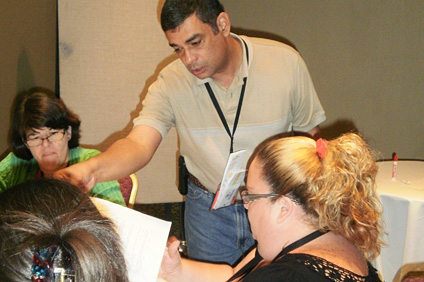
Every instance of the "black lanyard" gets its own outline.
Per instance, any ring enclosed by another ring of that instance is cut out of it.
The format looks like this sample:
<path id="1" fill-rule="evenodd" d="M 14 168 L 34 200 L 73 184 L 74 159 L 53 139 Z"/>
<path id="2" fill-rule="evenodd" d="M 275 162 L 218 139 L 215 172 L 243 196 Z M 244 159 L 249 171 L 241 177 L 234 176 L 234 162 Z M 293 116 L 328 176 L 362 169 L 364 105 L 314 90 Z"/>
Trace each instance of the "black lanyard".
<path id="1" fill-rule="evenodd" d="M 272 262 L 273 263 L 285 255 L 293 250 L 298 248 L 315 239 L 327 233 L 329 231 L 327 230 L 323 231 L 317 230 L 316 231 L 298 240 L 286 247 L 276 256 Z"/>
<path id="2" fill-rule="evenodd" d="M 230 153 L 233 153 L 233 150 L 234 136 L 237 126 L 242 106 L 244 95 L 247 79 L 247 77 L 244 77 L 238 106 L 235 119 L 232 134 L 231 132 L 228 125 L 224 115 L 220 107 L 212 89 L 209 83 L 207 81 L 205 84 L 207 90 L 216 110 L 225 128 L 225 129 L 231 140 L 230 151 Z M 249 63 L 249 57 L 248 50 L 246 42 L 242 39 L 243 42 L 245 46 L 246 52 L 247 63 Z"/>
<path id="3" fill-rule="evenodd" d="M 319 230 L 316 231 L 302 238 L 291 244 L 282 250 L 274 259 L 271 263 L 273 263 L 289 252 L 300 247 L 309 242 L 323 235 L 328 232 L 327 230 L 323 232 Z M 256 248 L 255 257 L 250 261 L 241 269 L 228 280 L 226 281 L 228 282 L 232 281 L 238 278 L 243 277 L 250 273 L 263 259 L 258 252 Z"/>
<path id="4" fill-rule="evenodd" d="M 257 249 L 256 248 L 255 257 L 250 261 L 242 268 L 230 278 L 227 282 L 230 282 L 235 280 L 241 277 L 243 277 L 245 276 L 253 270 L 263 259 L 260 255 Z"/>

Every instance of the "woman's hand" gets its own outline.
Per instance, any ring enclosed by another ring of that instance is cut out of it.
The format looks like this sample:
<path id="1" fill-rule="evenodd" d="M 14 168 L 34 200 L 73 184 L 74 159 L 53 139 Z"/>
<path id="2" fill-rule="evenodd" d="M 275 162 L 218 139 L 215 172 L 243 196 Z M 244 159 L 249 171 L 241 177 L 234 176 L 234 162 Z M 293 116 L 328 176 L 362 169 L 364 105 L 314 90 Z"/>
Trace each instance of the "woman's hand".
<path id="1" fill-rule="evenodd" d="M 188 282 L 196 282 L 200 281 L 205 282 L 218 282 L 226 281 L 234 274 L 234 270 L 231 266 L 224 264 L 210 263 L 181 258 L 178 248 L 180 243 L 175 236 L 171 236 L 168 240 L 168 245 L 164 253 L 160 271 L 159 272 L 159 278 L 169 282 L 179 282 L 183 281 Z"/>
<path id="2" fill-rule="evenodd" d="M 178 250 L 180 242 L 175 236 L 171 236 L 168 240 L 168 245 L 165 250 L 162 261 L 161 267 L 159 273 L 159 277 L 164 279 L 167 281 L 178 281 L 179 278 L 182 272 L 182 267 L 181 258 L 180 254 Z"/>

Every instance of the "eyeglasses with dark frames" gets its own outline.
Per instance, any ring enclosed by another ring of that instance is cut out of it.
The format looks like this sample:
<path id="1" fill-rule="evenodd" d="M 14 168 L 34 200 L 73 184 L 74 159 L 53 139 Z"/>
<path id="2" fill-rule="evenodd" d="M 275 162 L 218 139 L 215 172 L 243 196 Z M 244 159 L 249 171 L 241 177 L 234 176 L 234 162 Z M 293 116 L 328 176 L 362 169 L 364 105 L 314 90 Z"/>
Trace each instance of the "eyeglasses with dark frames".
<path id="1" fill-rule="evenodd" d="M 275 193 L 263 194 L 249 194 L 248 190 L 243 190 L 241 193 L 241 198 L 243 202 L 243 204 L 248 204 L 252 202 L 253 201 L 264 198 L 271 198 L 279 196 L 280 195 Z"/>
<path id="2" fill-rule="evenodd" d="M 283 196 L 287 197 L 296 204 L 299 204 L 299 201 L 290 196 L 286 195 L 280 195 L 275 193 L 263 194 L 249 194 L 248 190 L 244 190 L 239 194 L 241 194 L 241 198 L 243 202 L 243 204 L 248 204 L 252 202 L 253 201 L 264 198 L 271 198 L 276 197 Z"/>
<path id="3" fill-rule="evenodd" d="M 61 141 L 63 138 L 65 134 L 65 130 L 61 130 L 59 131 L 52 131 L 49 136 L 43 138 L 39 136 L 36 136 L 28 138 L 24 141 L 27 146 L 32 147 L 36 147 L 41 145 L 44 139 L 45 140 L 51 142 L 49 143 Z"/>

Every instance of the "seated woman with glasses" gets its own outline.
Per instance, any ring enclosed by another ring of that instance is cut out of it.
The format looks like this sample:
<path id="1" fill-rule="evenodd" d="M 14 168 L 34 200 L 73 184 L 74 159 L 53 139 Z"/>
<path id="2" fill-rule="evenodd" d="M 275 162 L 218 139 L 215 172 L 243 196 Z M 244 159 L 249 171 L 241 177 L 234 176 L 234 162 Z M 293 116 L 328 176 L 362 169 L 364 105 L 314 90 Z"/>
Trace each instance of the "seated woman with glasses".
<path id="1" fill-rule="evenodd" d="M 54 93 L 44 88 L 33 88 L 18 95 L 15 101 L 11 139 L 12 152 L 0 162 L 0 193 L 12 186 L 29 179 L 51 178 L 54 172 L 65 167 L 84 161 L 100 153 L 96 150 L 79 147 L 80 131 L 79 133 L 80 121 L 78 116 L 68 109 L 60 98 L 56 97 Z M 96 184 L 89 192 L 90 196 L 102 198 L 119 204 L 125 205 L 118 180 Z"/>
<path id="2" fill-rule="evenodd" d="M 178 252 L 178 241 L 173 242 L 168 246 L 163 258 L 160 275 L 167 281 L 358 281 L 380 281 L 378 274 L 369 261 L 379 256 L 382 232 L 382 206 L 376 193 L 375 179 L 378 168 L 372 153 L 360 135 L 349 133 L 331 141 L 319 139 L 318 141 L 302 136 L 268 139 L 258 146 L 250 159 L 245 190 L 241 194 L 247 212 L 253 235 L 257 242 L 257 248 L 252 250 L 234 269 L 227 265 L 212 264 L 182 259 Z"/>
<path id="3" fill-rule="evenodd" d="M 114 229 L 112 221 L 102 216 L 88 196 L 70 183 L 55 179 L 28 180 L 0 194 L 0 281 L 20 281 L 49 282 L 62 281 L 66 282 L 97 281 L 129 282 L 126 263 L 123 253 L 119 236 Z"/>

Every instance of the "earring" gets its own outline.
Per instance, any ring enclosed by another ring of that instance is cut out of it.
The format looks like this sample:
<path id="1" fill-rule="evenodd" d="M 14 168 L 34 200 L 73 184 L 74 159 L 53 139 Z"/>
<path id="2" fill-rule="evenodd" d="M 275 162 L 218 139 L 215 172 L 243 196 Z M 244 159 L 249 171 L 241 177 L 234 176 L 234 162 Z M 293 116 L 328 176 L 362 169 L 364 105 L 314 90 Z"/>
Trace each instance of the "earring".
<path id="1" fill-rule="evenodd" d="M 69 125 L 67 130 L 66 130 L 68 138 L 68 142 L 72 137 L 72 127 L 70 126 Z"/>

